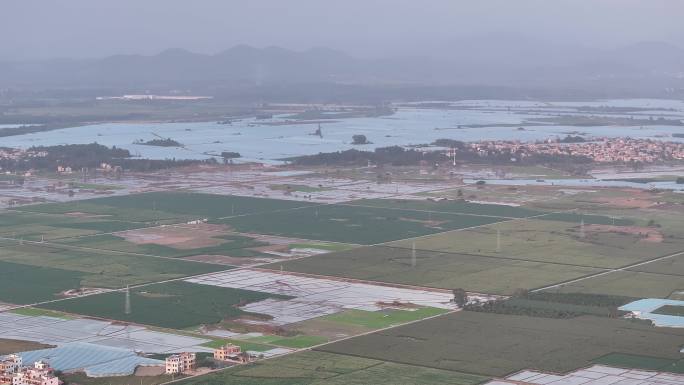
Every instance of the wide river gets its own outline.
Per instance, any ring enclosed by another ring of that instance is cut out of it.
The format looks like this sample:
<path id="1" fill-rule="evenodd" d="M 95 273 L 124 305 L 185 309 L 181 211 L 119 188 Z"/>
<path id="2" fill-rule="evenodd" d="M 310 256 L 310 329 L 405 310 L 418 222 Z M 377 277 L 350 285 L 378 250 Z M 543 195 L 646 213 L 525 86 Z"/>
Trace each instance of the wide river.
<path id="1" fill-rule="evenodd" d="M 411 106 L 399 108 L 395 115 L 376 118 L 350 118 L 322 124 L 322 138 L 312 134 L 318 126 L 310 124 L 264 125 L 264 121 L 249 119 L 222 126 L 215 122 L 193 123 L 119 123 L 99 124 L 0 138 L 0 146 L 25 148 L 38 145 L 72 144 L 93 142 L 128 149 L 132 154 L 147 158 L 203 159 L 218 155 L 223 151 L 234 151 L 242 154 L 242 161 L 258 161 L 277 164 L 281 158 L 350 149 L 371 150 L 378 147 L 428 144 L 437 139 L 446 138 L 467 141 L 510 139 L 529 141 L 563 136 L 573 132 L 581 132 L 593 136 L 648 138 L 684 141 L 684 138 L 673 138 L 672 133 L 684 133 L 684 127 L 663 125 L 599 127 L 583 127 L 551 125 L 526 127 L 524 131 L 518 130 L 517 125 L 525 127 L 524 122 L 530 119 L 557 115 L 588 114 L 578 109 L 587 106 L 638 107 L 646 110 L 627 113 L 611 111 L 610 116 L 643 118 L 651 116 L 672 119 L 684 119 L 684 102 L 675 100 L 630 99 L 626 100 L 605 100 L 586 102 L 531 102 L 490 100 L 453 102 L 453 106 L 468 106 L 468 109 L 429 109 Z M 171 138 L 183 144 L 183 148 L 158 147 L 133 144 L 134 140 L 153 140 L 157 136 Z M 354 134 L 364 134 L 372 144 L 352 146 L 351 141 Z M 286 116 L 275 116 L 273 122 L 285 121 Z M 457 128 L 464 125 L 485 125 L 477 128 Z M 502 124 L 512 124 L 516 127 L 496 127 Z"/>

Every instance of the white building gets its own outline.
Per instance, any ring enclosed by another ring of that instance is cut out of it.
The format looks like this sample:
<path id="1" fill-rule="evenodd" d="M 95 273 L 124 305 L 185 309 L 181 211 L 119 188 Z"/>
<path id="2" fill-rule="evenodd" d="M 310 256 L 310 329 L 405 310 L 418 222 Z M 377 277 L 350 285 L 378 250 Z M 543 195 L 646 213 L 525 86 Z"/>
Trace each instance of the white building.
<path id="1" fill-rule="evenodd" d="M 184 352 L 185 353 L 175 354 L 170 356 L 166 358 L 165 365 L 165 370 L 166 374 L 179 374 L 194 369 L 196 365 L 196 354 L 192 353 Z"/>

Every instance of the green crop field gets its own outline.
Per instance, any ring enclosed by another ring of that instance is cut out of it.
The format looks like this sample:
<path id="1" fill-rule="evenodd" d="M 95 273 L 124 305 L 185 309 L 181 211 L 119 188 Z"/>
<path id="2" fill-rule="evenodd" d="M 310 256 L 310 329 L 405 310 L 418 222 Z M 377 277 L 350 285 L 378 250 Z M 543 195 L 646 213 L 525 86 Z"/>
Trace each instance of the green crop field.
<path id="1" fill-rule="evenodd" d="M 665 305 L 652 312 L 655 314 L 671 315 L 674 316 L 684 317 L 684 306 L 678 305 Z"/>
<path id="2" fill-rule="evenodd" d="M 319 255 L 313 257 L 264 266 L 273 269 L 280 269 L 280 265 L 287 271 L 405 284 L 448 289 L 461 288 L 471 291 L 499 294 L 512 294 L 518 289 L 531 289 L 569 280 L 600 272 L 601 270 L 586 267 L 540 262 L 535 262 L 493 257 L 447 253 L 420 250 L 416 250 L 416 265 L 412 266 L 412 253 L 410 249 L 380 246 L 353 249 L 349 251 Z"/>
<path id="3" fill-rule="evenodd" d="M 485 381 L 486 377 L 444 370 L 386 362 L 378 360 L 314 351 L 306 351 L 271 360 L 259 362 L 245 366 L 234 367 L 223 371 L 181 381 L 180 385 L 321 385 L 364 385 L 385 383 L 389 384 L 416 385 L 450 384 L 457 385 L 475 385 Z"/>
<path id="4" fill-rule="evenodd" d="M 38 241 L 42 239 L 48 240 L 94 234 L 102 232 L 107 232 L 124 230 L 136 228 L 142 225 L 124 221 L 114 221 L 96 218 L 80 218 L 61 215 L 47 215 L 35 213 L 28 213 L 13 211 L 0 212 L 0 237 Z"/>
<path id="5" fill-rule="evenodd" d="M 568 222 L 578 224 L 583 220 L 588 225 L 606 225 L 627 226 L 635 225 L 636 221 L 630 218 L 615 217 L 615 218 L 605 215 L 598 215 L 584 214 L 572 212 L 567 212 L 563 213 L 550 213 L 539 217 L 539 219 L 553 221 Z"/>
<path id="6" fill-rule="evenodd" d="M 676 373 L 684 373 L 684 359 L 668 359 L 630 354 L 612 353 L 592 361 L 597 364 L 605 365 L 624 368 L 647 370 L 662 371 Z"/>
<path id="7" fill-rule="evenodd" d="M 244 314 L 236 305 L 262 300 L 268 298 L 287 298 L 280 296 L 267 294 L 250 291 L 195 284 L 180 281 L 175 282 L 151 285 L 131 290 L 131 314 L 125 314 L 124 310 L 125 292 L 113 292 L 42 305 L 43 308 L 71 313 L 170 328 L 183 329 L 206 324 L 215 324 L 227 319 L 233 318 Z"/>
<path id="8" fill-rule="evenodd" d="M 400 241 L 389 244 L 397 247 L 410 248 L 414 245 L 418 249 L 480 255 L 497 256 L 521 260 L 546 262 L 603 268 L 616 268 L 684 250 L 684 238 L 665 238 L 660 241 L 652 241 L 638 234 L 629 233 L 618 226 L 603 228 L 585 225 L 583 234 L 579 223 L 573 223 L 536 219 L 498 223 L 483 227 L 428 236 L 416 240 Z"/>
<path id="9" fill-rule="evenodd" d="M 642 298 L 668 298 L 674 293 L 684 290 L 684 255 L 677 255 L 670 258 L 663 259 L 621 271 L 617 271 L 612 273 L 565 285 L 558 290 L 565 292 L 578 292 L 628 296 Z"/>
<path id="10" fill-rule="evenodd" d="M 151 243 L 144 243 L 138 244 L 128 241 L 119 235 L 104 234 L 85 237 L 73 238 L 59 240 L 58 242 L 65 245 L 124 252 L 144 254 L 174 258 L 179 258 L 203 254 L 214 255 L 226 255 L 236 257 L 250 257 L 262 255 L 257 251 L 251 250 L 248 248 L 263 246 L 268 244 L 247 236 L 233 235 L 222 235 L 219 233 L 212 238 L 221 243 L 217 245 L 211 246 L 192 248 L 184 248 L 182 249 L 169 246 Z"/>
<path id="11" fill-rule="evenodd" d="M 5 302 L 17 304 L 29 304 L 41 301 L 53 300 L 59 298 L 58 294 L 66 290 L 75 289 L 81 286 L 82 278 L 84 274 L 79 272 L 38 266 L 31 266 L 0 261 L 0 302 Z"/>
<path id="12" fill-rule="evenodd" d="M 203 218 L 215 218 L 299 207 L 310 205 L 310 203 L 281 200 L 182 192 L 155 192 L 149 193 L 92 199 L 67 203 L 34 205 L 21 207 L 16 210 L 46 213 L 54 213 L 58 214 L 78 212 L 104 216 L 108 219 L 113 219 L 140 222 L 165 221 L 180 221 Z"/>
<path id="13" fill-rule="evenodd" d="M 628 269 L 631 271 L 658 274 L 680 276 L 684 276 L 684 253 L 683 254 L 672 256 L 672 257 L 653 262 L 643 265 Z"/>
<path id="14" fill-rule="evenodd" d="M 231 225 L 239 231 L 346 243 L 359 244 L 372 244 L 430 234 L 450 230 L 482 225 L 501 221 L 506 218 L 424 212 L 416 211 L 334 205 L 318 206 L 284 212 L 274 212 L 226 219 L 219 222 Z"/>
<path id="15" fill-rule="evenodd" d="M 10 262 L 37 267 L 47 267 L 71 272 L 80 278 L 80 286 L 91 287 L 117 288 L 128 285 L 159 281 L 213 272 L 228 269 L 224 266 L 178 260 L 164 259 L 159 258 L 102 251 L 74 249 L 60 246 L 35 243 L 31 244 L 26 243 L 22 245 L 16 244 L 0 248 L 0 261 Z"/>
<path id="16" fill-rule="evenodd" d="M 681 342 L 684 338 L 684 330 L 652 327 L 641 323 L 602 317 L 585 316 L 572 319 L 556 319 L 482 313 L 463 311 L 424 321 L 327 345 L 318 349 L 329 352 L 420 365 L 492 376 L 503 376 L 516 371 L 530 368 L 555 372 L 565 372 L 589 365 L 596 359 L 610 353 L 628 353 L 637 351 L 644 355 L 669 359 L 678 359 Z"/>
<path id="17" fill-rule="evenodd" d="M 541 214 L 544 212 L 531 210 L 526 208 L 502 205 L 473 203 L 465 201 L 459 201 L 455 200 L 443 201 L 390 199 L 364 199 L 350 202 L 349 205 L 368 206 L 386 208 L 410 210 L 420 210 L 444 213 L 474 214 L 479 215 L 486 215 L 498 217 L 523 218 Z"/>
<path id="18" fill-rule="evenodd" d="M 575 292 L 627 296 L 641 298 L 668 298 L 672 293 L 680 291 L 684 289 L 684 276 L 677 275 L 657 274 L 644 272 L 630 271 L 618 271 L 608 274 L 568 284 L 552 290 L 556 290 L 567 293 L 571 293 Z"/>

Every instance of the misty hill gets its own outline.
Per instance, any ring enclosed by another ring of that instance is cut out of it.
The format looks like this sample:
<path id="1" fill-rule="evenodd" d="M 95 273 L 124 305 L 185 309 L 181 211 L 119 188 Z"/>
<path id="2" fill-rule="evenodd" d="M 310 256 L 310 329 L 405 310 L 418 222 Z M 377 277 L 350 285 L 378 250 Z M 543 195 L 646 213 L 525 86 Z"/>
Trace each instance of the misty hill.
<path id="1" fill-rule="evenodd" d="M 317 82 L 333 82 L 342 79 L 354 77 L 358 61 L 343 53 L 323 48 L 318 48 L 297 52 L 275 47 L 270 47 L 261 49 L 240 45 L 214 55 L 197 54 L 183 49 L 169 49 L 153 56 L 133 55 L 116 55 L 97 60 L 86 60 L 74 61 L 56 60 L 28 63 L 0 63 L 0 83 L 5 86 L 30 85 L 61 86 L 94 86 L 98 87 L 117 86 L 184 86 L 210 83 L 249 84 Z"/>
<path id="2" fill-rule="evenodd" d="M 288 86 L 298 84 L 395 85 L 452 85 L 563 88 L 607 88 L 656 91 L 681 88 L 684 82 L 684 49 L 660 42 L 645 42 L 611 50 L 602 50 L 576 46 L 567 46 L 517 37 L 488 36 L 451 42 L 445 46 L 431 46 L 429 42 L 411 55 L 378 59 L 360 59 L 332 49 L 316 48 L 303 51 L 293 51 L 277 47 L 257 48 L 241 45 L 213 55 L 200 54 L 181 49 L 169 49 L 153 56 L 133 55 L 117 55 L 95 60 L 51 60 L 36 62 L 0 62 L 0 88 L 19 87 L 76 87 L 134 89 L 164 89 L 180 87 L 207 92 L 224 87 Z"/>

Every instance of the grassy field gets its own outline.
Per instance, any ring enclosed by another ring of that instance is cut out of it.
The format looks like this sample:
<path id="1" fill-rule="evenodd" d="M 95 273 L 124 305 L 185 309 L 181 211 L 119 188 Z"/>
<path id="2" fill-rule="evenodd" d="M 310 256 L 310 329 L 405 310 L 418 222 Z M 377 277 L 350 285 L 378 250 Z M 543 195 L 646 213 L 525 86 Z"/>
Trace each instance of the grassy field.
<path id="1" fill-rule="evenodd" d="M 363 385 L 385 383 L 389 384 L 416 385 L 448 384 L 459 385 L 476 385 L 488 379 L 481 376 L 409 365 L 390 363 L 376 360 L 322 352 L 307 351 L 271 360 L 259 362 L 246 366 L 235 367 L 224 371 L 182 381 L 178 384 L 185 385 L 322 385 Z"/>
<path id="2" fill-rule="evenodd" d="M 335 205 L 330 205 L 280 212 L 276 212 L 232 218 L 221 221 L 234 227 L 239 231 L 327 241 L 357 244 L 374 244 L 394 240 L 425 235 L 450 230 L 482 225 L 501 221 L 505 218 L 453 214 L 433 213 L 415 211 Z"/>
<path id="3" fill-rule="evenodd" d="M 131 314 L 125 314 L 124 310 L 125 294 L 121 292 L 115 292 L 47 304 L 41 307 L 43 308 L 96 317 L 125 321 L 168 328 L 183 329 L 204 324 L 216 324 L 225 319 L 233 318 L 245 314 L 235 306 L 268 298 L 284 298 L 278 296 L 250 291 L 195 284 L 184 282 L 173 282 L 148 286 L 131 290 Z"/>
<path id="4" fill-rule="evenodd" d="M 36 317 L 41 316 L 56 318 L 66 319 L 67 320 L 75 318 L 66 314 L 55 311 L 36 308 L 26 307 L 12 310 L 11 313 L 21 315 L 32 317 Z"/>
<path id="5" fill-rule="evenodd" d="M 407 363 L 492 376 L 503 376 L 516 371 L 528 368 L 556 372 L 564 372 L 589 365 L 592 361 L 609 353 L 629 353 L 637 351 L 645 355 L 670 359 L 680 359 L 680 346 L 684 336 L 684 330 L 659 328 L 624 320 L 587 316 L 567 320 L 481 313 L 464 311 L 433 319 L 327 345 L 319 349 L 329 352 Z"/>
<path id="6" fill-rule="evenodd" d="M 272 341 L 271 340 L 271 344 L 284 347 L 300 349 L 318 345 L 323 343 L 328 342 L 328 338 L 320 336 L 310 336 L 302 335 L 298 336 L 276 339 Z"/>
<path id="7" fill-rule="evenodd" d="M 684 250 L 684 238 L 675 237 L 656 240 L 637 233 L 651 231 L 655 238 L 658 229 L 636 229 L 608 226 L 601 227 L 585 225 L 583 234 L 579 223 L 535 219 L 500 223 L 478 228 L 433 235 L 414 240 L 393 242 L 389 245 L 406 248 L 411 248 L 414 242 L 417 249 L 481 255 L 494 256 L 523 260 L 567 264 L 603 268 L 616 268 Z"/>
<path id="8" fill-rule="evenodd" d="M 21 245 L 17 244 L 0 248 L 0 261 L 26 265 L 23 270 L 31 270 L 37 267 L 59 269 L 58 276 L 63 275 L 71 282 L 75 279 L 80 279 L 80 286 L 93 287 L 118 288 L 123 286 L 164 280 L 206 273 L 228 269 L 228 267 L 209 264 L 142 256 L 91 250 L 81 250 L 52 245 L 36 244 L 25 244 Z M 20 286 L 40 285 L 47 284 L 39 280 L 28 280 Z"/>
<path id="9" fill-rule="evenodd" d="M 171 381 L 173 377 L 171 375 L 151 376 L 139 376 L 131 375 L 127 376 L 105 377 L 89 377 L 82 372 L 80 373 L 71 373 L 60 376 L 60 378 L 68 384 L 89 385 L 154 385 L 161 384 L 165 382 Z"/>
<path id="10" fill-rule="evenodd" d="M 404 310 L 396 310 L 374 311 L 374 312 L 359 310 L 348 310 L 323 317 L 324 319 L 339 323 L 348 324 L 374 329 L 379 329 L 414 321 L 436 315 L 445 313 L 447 311 L 443 309 L 424 307 L 412 311 Z"/>
<path id="11" fill-rule="evenodd" d="M 657 274 L 633 271 L 618 271 L 612 273 L 584 280 L 559 287 L 551 290 L 556 290 L 567 293 L 575 293 L 573 292 L 629 296 L 640 298 L 667 298 L 673 293 L 684 289 L 684 276 L 675 275 Z"/>
<path id="12" fill-rule="evenodd" d="M 105 216 L 109 219 L 114 219 L 139 222 L 167 221 L 182 221 L 203 218 L 215 218 L 299 207 L 309 205 L 308 203 L 282 200 L 183 192 L 154 192 L 149 193 L 112 197 L 100 198 L 57 204 L 44 204 L 19 207 L 18 210 L 45 213 L 61 214 L 78 212 Z"/>
<path id="13" fill-rule="evenodd" d="M 379 246 L 354 249 L 344 252 L 325 254 L 303 259 L 268 265 L 267 268 L 280 269 L 280 265 L 287 271 L 334 276 L 449 289 L 460 288 L 472 291 L 500 294 L 511 294 L 520 288 L 531 289 L 569 280 L 599 272 L 597 269 L 577 266 L 472 255 L 445 253 L 417 250 L 415 268 L 411 263 L 411 249 Z"/>

